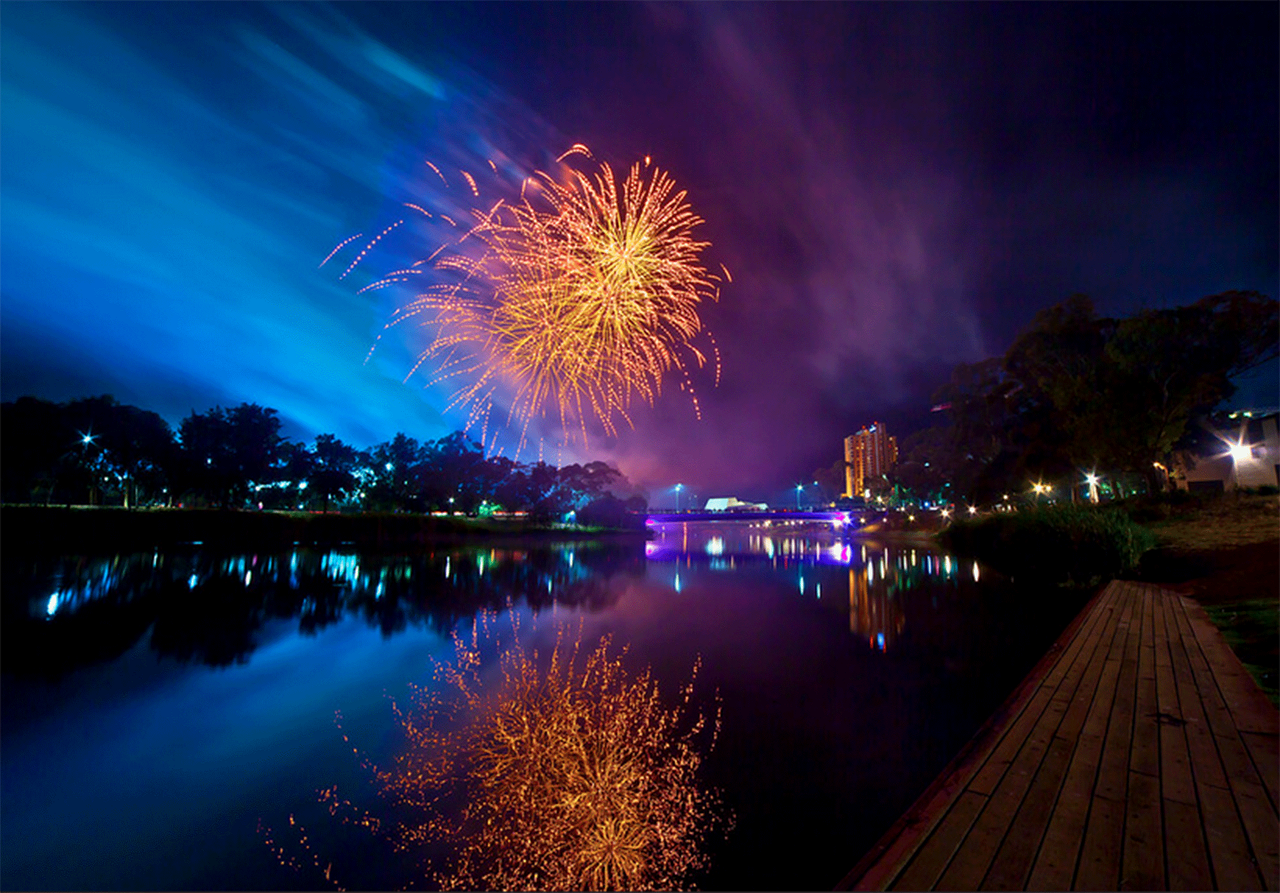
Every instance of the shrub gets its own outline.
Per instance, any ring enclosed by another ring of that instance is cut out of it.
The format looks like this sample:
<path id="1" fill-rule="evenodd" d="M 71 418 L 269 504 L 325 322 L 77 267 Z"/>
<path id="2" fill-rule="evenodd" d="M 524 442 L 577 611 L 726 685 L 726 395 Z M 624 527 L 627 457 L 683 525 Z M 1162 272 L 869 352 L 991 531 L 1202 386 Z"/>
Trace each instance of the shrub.
<path id="1" fill-rule="evenodd" d="M 577 512 L 577 522 L 583 526 L 616 529 L 643 529 L 644 519 L 643 513 L 635 513 L 629 503 L 611 495 L 606 495 L 589 503 Z"/>
<path id="2" fill-rule="evenodd" d="M 1155 534 L 1133 522 L 1123 511 L 1102 510 L 1089 506 L 1062 505 L 1036 508 L 1015 513 L 957 522 L 942 532 L 941 540 L 954 551 L 971 556 L 1020 581 L 1082 586 L 1094 585 L 1133 570 L 1144 553 L 1156 545 Z"/>

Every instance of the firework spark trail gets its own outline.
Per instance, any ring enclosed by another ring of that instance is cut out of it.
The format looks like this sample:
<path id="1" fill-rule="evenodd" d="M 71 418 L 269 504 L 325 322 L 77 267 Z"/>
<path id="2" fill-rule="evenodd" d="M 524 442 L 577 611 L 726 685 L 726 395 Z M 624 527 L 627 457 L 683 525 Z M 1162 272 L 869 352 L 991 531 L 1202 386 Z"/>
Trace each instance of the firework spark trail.
<path id="1" fill-rule="evenodd" d="M 702 222 L 669 175 L 645 162 L 634 164 L 620 184 L 609 165 L 596 162 L 587 146 L 576 144 L 558 158 L 595 165 L 587 173 L 565 163 L 559 180 L 541 171 L 521 182 L 520 200 L 472 210 L 473 224 L 451 247 L 445 245 L 413 266 L 428 265 L 444 279 L 395 311 L 387 328 L 413 319 L 434 334 L 413 368 L 435 367 L 432 382 L 459 374 L 458 355 L 476 358 L 470 370 L 479 374 L 455 392 L 450 407 L 467 407 L 469 423 L 489 419 L 496 402 L 508 404 L 508 424 L 519 426 L 518 456 L 527 443 L 530 426 L 536 418 L 554 418 L 567 441 L 588 439 L 588 423 L 598 424 L 607 436 L 617 436 L 619 424 L 631 426 L 630 406 L 639 399 L 651 405 L 661 396 L 665 376 L 674 372 L 700 419 L 701 409 L 689 372 L 711 363 L 718 386 L 721 353 L 698 315 L 702 302 L 719 300 L 718 282 L 730 281 L 727 268 L 713 275 L 699 262 L 707 244 L 691 235 Z M 364 287 L 370 290 L 398 283 L 406 271 L 400 270 Z M 472 175 L 460 170 L 475 197 L 481 194 Z M 438 211 L 434 217 L 462 229 L 454 219 Z M 352 263 L 353 268 L 382 236 L 378 236 Z M 445 175 L 430 161 L 426 162 L 447 187 Z M 696 346 L 700 337 L 710 340 L 710 352 Z"/>
<path id="2" fill-rule="evenodd" d="M 360 233 L 356 233 L 356 234 L 340 242 L 321 262 L 318 266 L 322 267 L 340 250 L 348 244 L 356 239 L 360 238 L 364 234 Z"/>

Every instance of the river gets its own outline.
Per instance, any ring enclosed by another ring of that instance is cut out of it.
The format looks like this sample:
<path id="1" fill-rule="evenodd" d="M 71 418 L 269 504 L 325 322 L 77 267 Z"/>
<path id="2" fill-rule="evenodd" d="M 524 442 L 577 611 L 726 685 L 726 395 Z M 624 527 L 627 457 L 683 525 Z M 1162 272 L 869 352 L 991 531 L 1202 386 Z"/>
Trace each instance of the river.
<path id="1" fill-rule="evenodd" d="M 693 708 L 719 712 L 719 734 L 702 756 L 699 777 L 734 821 L 704 844 L 709 868 L 689 879 L 705 890 L 830 890 L 922 791 L 1033 666 L 1081 606 L 1081 598 L 1021 590 L 971 561 L 961 561 L 926 541 L 855 538 L 827 525 L 711 523 L 660 524 L 647 542 L 452 546 L 412 553 L 372 554 L 348 549 L 221 553 L 199 546 L 124 554 L 4 555 L 0 750 L 0 885 L 7 889 L 253 890 L 322 888 L 326 869 L 344 887 L 385 889 L 414 884 L 405 867 L 332 818 L 316 793 L 334 786 L 353 801 L 378 806 L 369 777 L 354 750 L 382 765 L 404 746 L 391 702 L 404 703 L 412 686 L 434 687 L 433 662 L 453 659 L 452 633 L 472 630 L 478 612 L 547 651 L 563 626 L 589 646 L 607 633 L 631 673 L 649 668 L 664 698 L 674 703 L 698 663 Z"/>

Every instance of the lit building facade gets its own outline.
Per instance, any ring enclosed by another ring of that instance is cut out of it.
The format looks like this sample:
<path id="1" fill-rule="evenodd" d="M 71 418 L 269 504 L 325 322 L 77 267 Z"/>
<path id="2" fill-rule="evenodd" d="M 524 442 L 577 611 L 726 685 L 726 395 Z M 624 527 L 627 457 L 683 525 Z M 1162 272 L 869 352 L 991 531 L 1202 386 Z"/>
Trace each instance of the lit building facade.
<path id="1" fill-rule="evenodd" d="M 878 421 L 845 438 L 844 449 L 846 472 L 845 497 L 867 496 L 868 482 L 877 479 L 895 466 L 898 458 L 896 438 L 889 435 L 884 425 Z"/>

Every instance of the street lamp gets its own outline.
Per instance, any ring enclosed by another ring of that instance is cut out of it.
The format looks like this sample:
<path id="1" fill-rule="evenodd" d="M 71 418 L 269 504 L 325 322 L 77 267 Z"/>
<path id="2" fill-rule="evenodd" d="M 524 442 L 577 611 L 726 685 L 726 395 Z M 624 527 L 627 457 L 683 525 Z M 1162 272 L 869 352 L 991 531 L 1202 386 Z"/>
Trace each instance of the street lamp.
<path id="1" fill-rule="evenodd" d="M 680 500 L 681 492 L 683 488 L 682 484 L 678 483 L 675 487 L 676 494 L 677 498 L 677 513 L 681 512 L 680 511 Z"/>
<path id="2" fill-rule="evenodd" d="M 799 511 L 801 507 L 801 493 L 803 488 L 803 484 L 797 484 L 796 487 L 797 511 Z"/>

